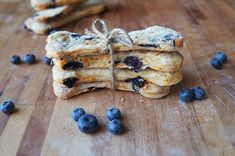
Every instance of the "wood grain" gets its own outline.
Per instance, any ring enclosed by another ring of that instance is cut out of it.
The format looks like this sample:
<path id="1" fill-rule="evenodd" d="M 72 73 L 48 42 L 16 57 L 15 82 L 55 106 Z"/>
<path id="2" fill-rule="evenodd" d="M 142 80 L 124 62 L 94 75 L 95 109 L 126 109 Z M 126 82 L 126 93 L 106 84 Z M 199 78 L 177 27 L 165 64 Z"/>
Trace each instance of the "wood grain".
<path id="1" fill-rule="evenodd" d="M 176 1 L 168 0 L 149 0 L 141 1 L 121 0 L 105 1 L 109 6 L 109 11 L 103 14 L 83 19 L 66 26 L 60 29 L 82 33 L 86 27 L 90 28 L 92 21 L 97 18 L 104 18 L 112 28 L 119 27 L 129 30 L 139 29 L 156 24 L 171 27 L 181 32 L 185 38 L 185 45 L 181 53 L 185 56 L 184 73 L 184 80 L 179 84 L 172 87 L 170 95 L 164 98 L 156 100 L 147 99 L 137 94 L 118 91 L 114 94 L 109 90 L 101 90 L 94 92 L 80 95 L 67 101 L 55 97 L 53 93 L 51 69 L 42 63 L 42 59 L 45 53 L 44 49 L 46 36 L 36 35 L 23 29 L 23 22 L 33 11 L 28 1 L 20 0 L 0 0 L 0 67 L 1 71 L 0 78 L 0 102 L 10 99 L 16 103 L 18 111 L 10 116 L 0 113 L 0 156 L 16 155 L 20 156 L 55 155 L 98 155 L 123 155 L 132 156 L 136 155 L 183 156 L 235 156 L 235 150 L 235 43 L 235 0 L 180 0 Z M 76 123 L 71 120 L 70 113 L 76 107 L 82 107 L 89 113 L 96 115 L 100 124 L 100 130 L 97 134 L 88 135 L 81 133 L 78 129 Z M 126 129 L 125 135 L 117 136 L 111 135 L 106 129 L 107 121 L 105 114 L 106 110 L 113 105 L 121 109 Z M 184 87 L 193 87 L 200 86 L 205 87 L 207 94 L 206 100 L 183 103 L 178 100 L 178 93 Z M 37 56 L 38 62 L 34 65 L 24 65 L 14 66 L 9 61 L 10 56 L 17 54 L 22 56 L 30 52 Z M 215 70 L 210 65 L 210 61 L 218 50 L 225 51 L 229 58 L 222 70 Z M 126 100 L 121 101 L 122 97 Z"/>

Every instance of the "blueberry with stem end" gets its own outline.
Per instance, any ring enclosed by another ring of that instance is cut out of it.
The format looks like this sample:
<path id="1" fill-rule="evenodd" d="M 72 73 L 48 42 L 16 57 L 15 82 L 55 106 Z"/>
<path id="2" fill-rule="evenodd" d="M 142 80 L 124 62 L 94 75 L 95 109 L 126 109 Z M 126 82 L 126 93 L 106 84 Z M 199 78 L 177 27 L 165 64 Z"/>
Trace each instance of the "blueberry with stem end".
<path id="1" fill-rule="evenodd" d="M 223 52 L 221 51 L 217 53 L 215 57 L 216 58 L 219 60 L 220 60 L 221 63 L 225 63 L 227 60 L 227 55 Z"/>
<path id="2" fill-rule="evenodd" d="M 78 120 L 78 127 L 81 132 L 86 133 L 93 133 L 97 131 L 98 129 L 98 122 L 97 118 L 93 115 L 89 114 L 85 114 L 81 116 Z"/>
<path id="3" fill-rule="evenodd" d="M 193 96 L 195 100 L 200 100 L 204 99 L 206 94 L 204 89 L 200 87 L 196 87 L 192 89 L 193 93 Z"/>
<path id="4" fill-rule="evenodd" d="M 110 121 L 114 119 L 120 119 L 121 117 L 121 111 L 117 108 L 113 107 L 109 109 L 106 114 L 107 117 Z"/>
<path id="5" fill-rule="evenodd" d="M 35 55 L 31 54 L 28 54 L 24 56 L 24 62 L 27 64 L 35 64 L 36 63 L 36 59 Z"/>
<path id="6" fill-rule="evenodd" d="M 75 108 L 72 112 L 71 114 L 72 118 L 76 121 L 78 121 L 81 116 L 85 114 L 85 110 L 81 108 Z"/>

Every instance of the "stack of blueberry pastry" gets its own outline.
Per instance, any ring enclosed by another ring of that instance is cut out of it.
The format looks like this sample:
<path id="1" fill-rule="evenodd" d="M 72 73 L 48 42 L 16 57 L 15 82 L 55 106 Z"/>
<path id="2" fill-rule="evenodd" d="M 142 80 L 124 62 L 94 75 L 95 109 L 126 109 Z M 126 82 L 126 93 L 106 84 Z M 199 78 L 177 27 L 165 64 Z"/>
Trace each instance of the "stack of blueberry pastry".
<path id="1" fill-rule="evenodd" d="M 31 4 L 34 9 L 36 12 L 33 16 L 26 19 L 25 23 L 25 27 L 26 29 L 38 34 L 49 34 L 55 32 L 56 28 L 60 27 L 71 22 L 75 21 L 84 17 L 89 16 L 96 14 L 98 14 L 104 11 L 106 7 L 102 0 L 31 0 Z"/>
<path id="2" fill-rule="evenodd" d="M 97 88 L 111 88 L 114 82 L 115 89 L 119 90 L 136 92 L 148 98 L 160 98 L 167 95 L 170 90 L 170 86 L 176 84 L 181 81 L 183 77 L 182 75 L 183 57 L 179 51 L 183 46 L 183 38 L 181 34 L 169 28 L 157 26 L 152 26 L 142 30 L 131 31 L 128 34 L 133 43 L 131 46 L 127 46 L 125 37 L 115 37 L 112 42 L 114 69 L 114 73 L 111 73 L 110 69 L 111 63 L 109 50 L 107 48 L 107 43 L 101 36 L 91 33 L 80 34 L 64 31 L 59 31 L 48 36 L 46 45 L 47 57 L 52 58 L 54 65 L 53 69 L 52 69 L 54 82 L 53 83 L 54 91 L 57 96 L 63 98 L 67 98 L 86 92 L 95 90 Z M 113 82 L 113 77 L 115 81 Z"/>

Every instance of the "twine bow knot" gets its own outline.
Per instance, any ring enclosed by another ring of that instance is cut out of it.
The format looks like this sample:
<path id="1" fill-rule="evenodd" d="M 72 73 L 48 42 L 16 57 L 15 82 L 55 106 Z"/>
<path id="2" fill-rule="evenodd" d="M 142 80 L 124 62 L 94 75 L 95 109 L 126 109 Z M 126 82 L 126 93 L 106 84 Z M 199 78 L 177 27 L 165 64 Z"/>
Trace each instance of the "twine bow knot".
<path id="1" fill-rule="evenodd" d="M 118 28 L 110 31 L 104 20 L 100 19 L 96 19 L 93 23 L 92 25 L 92 29 L 93 33 L 103 40 L 105 42 L 106 46 L 103 52 L 105 52 L 108 50 L 110 54 L 110 59 L 111 65 L 110 65 L 112 77 L 112 89 L 115 89 L 115 83 L 114 66 L 114 55 L 113 44 L 118 41 L 123 42 L 126 46 L 130 47 L 133 46 L 133 41 L 125 30 Z M 86 30 L 86 33 L 92 33 L 90 32 Z"/>

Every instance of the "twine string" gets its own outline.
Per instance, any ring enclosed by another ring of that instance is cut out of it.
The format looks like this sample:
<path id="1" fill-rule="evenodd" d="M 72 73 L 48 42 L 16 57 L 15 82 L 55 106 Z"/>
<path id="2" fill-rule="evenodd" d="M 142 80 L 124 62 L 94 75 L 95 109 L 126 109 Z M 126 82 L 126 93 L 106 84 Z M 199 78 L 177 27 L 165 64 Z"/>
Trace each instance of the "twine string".
<path id="1" fill-rule="evenodd" d="M 100 19 L 96 19 L 93 23 L 92 26 L 92 30 L 94 34 L 95 34 L 103 40 L 106 44 L 105 50 L 108 50 L 110 54 L 110 65 L 112 80 L 112 88 L 114 91 L 115 87 L 115 76 L 114 59 L 114 52 L 113 45 L 117 40 L 121 40 L 126 45 L 129 47 L 133 46 L 133 41 L 125 30 L 118 28 L 119 29 L 114 29 L 110 31 L 107 25 L 104 20 Z M 87 30 L 86 31 L 87 33 L 91 33 Z M 123 40 L 124 39 L 126 40 Z"/>

